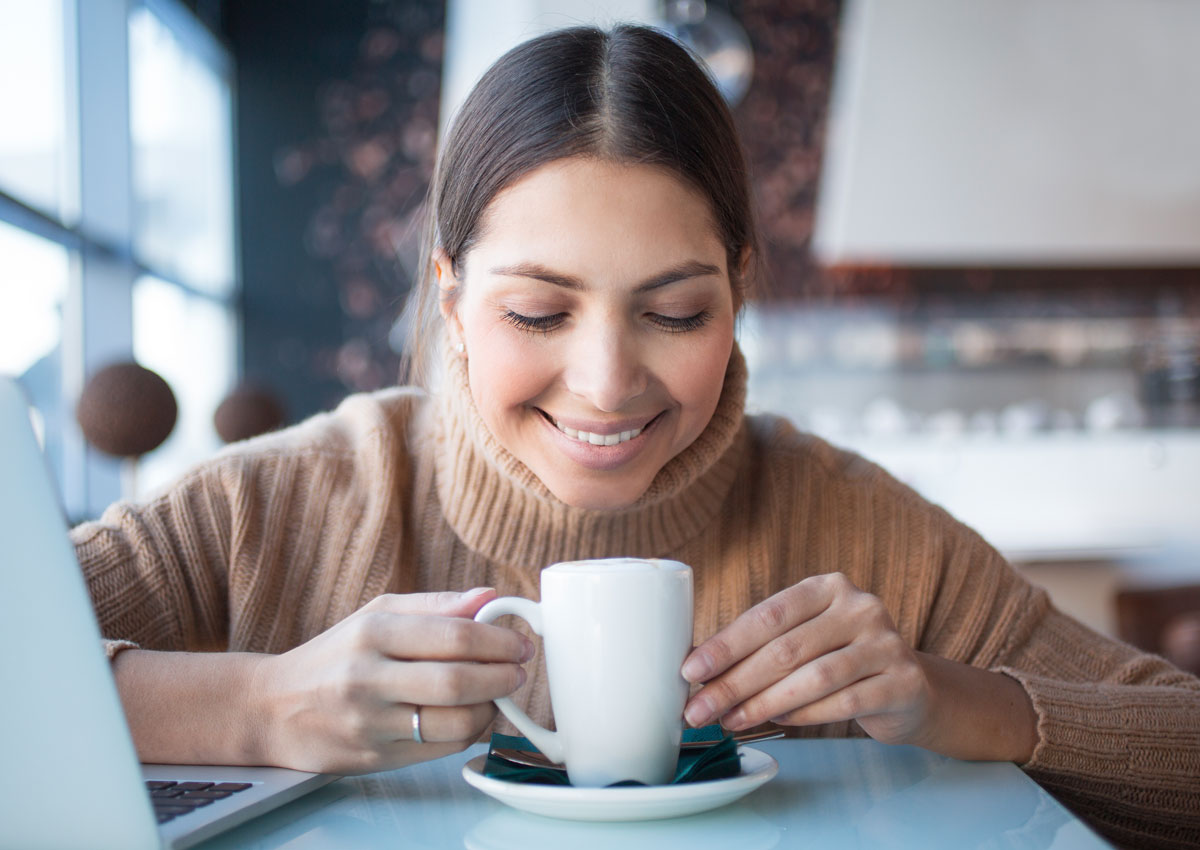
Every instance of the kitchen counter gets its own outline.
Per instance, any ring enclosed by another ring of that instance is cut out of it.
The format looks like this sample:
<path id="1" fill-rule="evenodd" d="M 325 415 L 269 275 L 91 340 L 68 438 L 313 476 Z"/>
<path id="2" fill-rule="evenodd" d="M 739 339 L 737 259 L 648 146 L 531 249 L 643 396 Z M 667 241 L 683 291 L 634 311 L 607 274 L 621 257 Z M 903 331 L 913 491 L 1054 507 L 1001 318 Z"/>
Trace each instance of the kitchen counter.
<path id="1" fill-rule="evenodd" d="M 853 437 L 831 437 L 832 441 L 871 459 L 981 533 L 1012 561 L 1152 560 L 1164 548 L 1189 541 L 1200 546 L 1200 432 L 1180 431 L 1129 431 L 1094 434 L 1054 432 L 1021 436 L 1000 435 Z"/>

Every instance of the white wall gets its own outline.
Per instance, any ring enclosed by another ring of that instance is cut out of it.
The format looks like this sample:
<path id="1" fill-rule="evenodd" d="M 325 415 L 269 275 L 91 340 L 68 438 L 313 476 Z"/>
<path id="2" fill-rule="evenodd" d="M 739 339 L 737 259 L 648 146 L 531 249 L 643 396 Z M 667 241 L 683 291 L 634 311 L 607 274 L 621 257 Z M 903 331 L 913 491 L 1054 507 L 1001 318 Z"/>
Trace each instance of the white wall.
<path id="1" fill-rule="evenodd" d="M 826 261 L 871 261 L 941 264 L 1139 265 L 1194 264 L 1200 253 L 1200 2 L 1169 0 L 848 0 L 844 10 L 815 238 L 816 251 Z"/>
<path id="2" fill-rule="evenodd" d="M 448 0 L 446 8 L 446 44 L 441 97 L 441 130 L 445 129 L 450 118 L 478 79 L 496 59 L 512 47 L 534 36 L 554 29 L 581 24 L 595 24 L 605 27 L 621 22 L 651 23 L 658 7 L 656 0 Z"/>

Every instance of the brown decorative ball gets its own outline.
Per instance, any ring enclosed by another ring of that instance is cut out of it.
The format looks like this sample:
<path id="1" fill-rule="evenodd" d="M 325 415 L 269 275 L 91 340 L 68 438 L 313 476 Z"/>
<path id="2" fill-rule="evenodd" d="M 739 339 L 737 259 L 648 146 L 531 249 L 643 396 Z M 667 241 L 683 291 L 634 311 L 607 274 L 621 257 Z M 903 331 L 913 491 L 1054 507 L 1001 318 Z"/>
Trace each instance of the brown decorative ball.
<path id="1" fill-rule="evenodd" d="M 1200 612 L 1192 612 L 1174 617 L 1165 625 L 1162 633 L 1163 653 L 1167 659 L 1180 668 L 1195 675 L 1200 675 Z"/>
<path id="2" fill-rule="evenodd" d="M 218 434 L 225 443 L 237 442 L 274 430 L 285 424 L 286 417 L 283 406 L 273 393 L 252 384 L 242 384 L 233 390 L 220 404 L 214 414 L 214 424 Z"/>
<path id="3" fill-rule="evenodd" d="M 76 417 L 88 442 L 101 451 L 112 456 L 125 458 L 143 455 L 158 447 L 169 436 L 177 421 L 178 409 L 174 394 L 165 380 L 156 373 L 133 362 L 123 362 L 108 366 L 95 373 L 86 383 L 77 404 Z"/>

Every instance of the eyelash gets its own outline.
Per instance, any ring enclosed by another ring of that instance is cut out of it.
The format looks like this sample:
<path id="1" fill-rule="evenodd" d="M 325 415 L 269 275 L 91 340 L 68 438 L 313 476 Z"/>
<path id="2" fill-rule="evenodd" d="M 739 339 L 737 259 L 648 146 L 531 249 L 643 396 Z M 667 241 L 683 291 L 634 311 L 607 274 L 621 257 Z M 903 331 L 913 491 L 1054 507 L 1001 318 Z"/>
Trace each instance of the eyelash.
<path id="1" fill-rule="evenodd" d="M 503 319 L 518 329 L 535 334 L 546 334 L 557 328 L 566 314 L 561 313 L 552 315 L 531 317 L 522 315 L 509 310 L 504 313 Z M 679 318 L 650 314 L 651 322 L 668 333 L 683 333 L 696 330 L 707 324 L 713 316 L 709 311 L 702 311 L 694 316 Z"/>
<path id="2" fill-rule="evenodd" d="M 545 334 L 555 329 L 565 315 L 561 313 L 545 316 L 529 317 L 510 311 L 504 312 L 503 319 L 519 329 L 530 333 Z"/>
<path id="3" fill-rule="evenodd" d="M 696 330 L 706 325 L 712 319 L 712 314 L 706 310 L 689 317 L 677 318 L 652 314 L 652 322 L 667 332 L 676 333 L 682 333 Z"/>

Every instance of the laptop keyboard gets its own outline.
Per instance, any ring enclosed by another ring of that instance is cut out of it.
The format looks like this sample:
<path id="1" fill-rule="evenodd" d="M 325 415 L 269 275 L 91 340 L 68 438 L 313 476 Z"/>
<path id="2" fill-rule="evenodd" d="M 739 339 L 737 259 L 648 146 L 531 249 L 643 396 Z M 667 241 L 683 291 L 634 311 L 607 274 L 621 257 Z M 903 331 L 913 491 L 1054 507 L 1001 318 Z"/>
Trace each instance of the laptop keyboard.
<path id="1" fill-rule="evenodd" d="M 238 792 L 252 787 L 252 783 L 234 782 L 215 782 L 152 780 L 146 780 L 146 785 L 152 801 L 158 823 L 162 824 Z"/>

